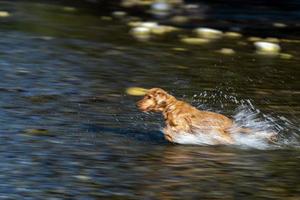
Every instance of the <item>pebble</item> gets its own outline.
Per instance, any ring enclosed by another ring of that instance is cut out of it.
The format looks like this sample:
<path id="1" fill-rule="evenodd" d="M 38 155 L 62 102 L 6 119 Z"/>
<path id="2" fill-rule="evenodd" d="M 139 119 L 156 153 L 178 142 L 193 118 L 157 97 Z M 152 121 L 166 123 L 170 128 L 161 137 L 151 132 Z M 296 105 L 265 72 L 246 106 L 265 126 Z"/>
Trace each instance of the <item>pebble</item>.
<path id="1" fill-rule="evenodd" d="M 257 53 L 262 54 L 277 54 L 279 53 L 281 48 L 280 47 L 278 44 L 274 43 L 267 42 L 263 42 L 259 41 L 261 42 L 255 42 L 254 44 L 256 48 L 257 52 Z"/>
<path id="2" fill-rule="evenodd" d="M 265 38 L 267 39 L 264 39 L 265 42 L 278 43 L 281 41 L 277 38 L 269 37 Z"/>
<path id="3" fill-rule="evenodd" d="M 156 22 L 142 22 L 141 21 L 140 26 L 144 27 L 149 28 L 157 27 L 158 25 L 158 23 Z"/>
<path id="4" fill-rule="evenodd" d="M 241 34 L 237 32 L 225 32 L 224 35 L 225 37 L 232 38 L 238 38 L 242 37 L 242 34 Z"/>
<path id="5" fill-rule="evenodd" d="M 246 46 L 247 44 L 247 42 L 243 41 L 238 41 L 237 44 L 242 46 Z"/>
<path id="6" fill-rule="evenodd" d="M 45 40 L 53 40 L 54 38 L 55 37 L 47 36 L 40 36 L 35 38 L 38 38 L 36 39 Z"/>
<path id="7" fill-rule="evenodd" d="M 198 28 L 196 29 L 195 30 L 196 34 L 200 37 L 210 39 L 216 39 L 221 38 L 223 33 L 221 33 L 223 32 L 215 29 L 207 28 Z"/>
<path id="8" fill-rule="evenodd" d="M 143 6 L 151 6 L 151 4 L 152 4 L 156 1 L 154 0 L 135 0 L 136 4 L 136 5 Z"/>
<path id="9" fill-rule="evenodd" d="M 117 18 L 121 18 L 127 15 L 127 13 L 123 11 L 114 11 L 113 13 L 112 11 L 112 16 L 116 17 Z"/>
<path id="10" fill-rule="evenodd" d="M 47 129 L 27 129 L 23 131 L 24 133 L 28 135 L 43 136 L 51 136 L 51 135 L 48 131 Z"/>
<path id="11" fill-rule="evenodd" d="M 121 5 L 122 6 L 128 8 L 132 7 L 136 5 L 136 1 L 134 0 L 122 0 Z"/>
<path id="12" fill-rule="evenodd" d="M 279 43 L 281 41 L 277 38 L 271 37 L 264 38 L 256 37 L 248 37 L 247 40 L 251 42 L 256 42 L 260 41 L 265 42 L 275 43 Z"/>
<path id="13" fill-rule="evenodd" d="M 276 22 L 272 24 L 274 25 L 272 26 L 279 28 L 283 28 L 287 27 L 287 25 L 283 23 Z"/>
<path id="14" fill-rule="evenodd" d="M 127 20 L 129 21 L 127 22 L 136 22 L 141 21 L 141 18 L 136 16 L 128 16 Z"/>
<path id="15" fill-rule="evenodd" d="M 167 2 L 163 1 L 159 1 L 154 3 L 151 5 L 151 13 L 157 15 L 161 16 L 168 15 L 171 9 L 171 4 L 170 6 Z"/>
<path id="16" fill-rule="evenodd" d="M 150 36 L 151 32 L 151 29 L 146 27 L 142 27 L 142 26 L 140 27 L 136 27 L 132 28 L 130 32 L 132 36 L 136 38 L 137 39 L 142 40 L 146 40 L 150 39 L 151 35 Z"/>
<path id="17" fill-rule="evenodd" d="M 286 53 L 281 53 L 279 54 L 280 58 L 285 59 L 290 59 L 294 56 L 293 55 Z"/>
<path id="18" fill-rule="evenodd" d="M 282 39 L 279 41 L 283 42 L 290 43 L 300 43 L 300 40 L 286 39 Z"/>
<path id="19" fill-rule="evenodd" d="M 187 44 L 200 45 L 209 43 L 210 41 L 209 39 L 201 38 L 185 37 L 186 38 L 182 38 L 181 41 L 182 42 Z"/>
<path id="20" fill-rule="evenodd" d="M 73 7 L 66 6 L 62 8 L 64 9 L 62 10 L 69 12 L 73 12 L 77 10 L 77 9 Z"/>
<path id="21" fill-rule="evenodd" d="M 25 69 L 26 68 L 18 68 L 17 67 L 16 72 L 18 75 L 23 75 L 30 74 L 30 71 Z"/>
<path id="22" fill-rule="evenodd" d="M 138 21 L 131 21 L 126 24 L 131 27 L 136 27 L 141 26 L 142 22 Z"/>
<path id="23" fill-rule="evenodd" d="M 185 2 L 182 0 L 122 0 L 121 2 L 121 6 L 129 8 L 131 7 L 138 6 L 147 6 L 154 7 L 154 9 L 161 10 L 162 10 L 166 9 L 166 7 L 171 5 L 178 6 L 183 4 Z M 167 6 L 164 4 L 168 4 Z"/>
<path id="24" fill-rule="evenodd" d="M 145 1 L 146 0 L 142 1 L 144 0 L 122 0 L 121 2 L 121 6 L 128 8 L 136 6 L 148 6 L 152 4 L 153 2 L 153 0 L 149 0 Z"/>
<path id="25" fill-rule="evenodd" d="M 174 48 L 172 48 L 172 50 L 177 51 L 187 51 L 187 49 L 186 48 L 176 47 Z"/>
<path id="26" fill-rule="evenodd" d="M 175 68 L 180 69 L 189 69 L 189 67 L 181 65 L 176 65 Z"/>
<path id="27" fill-rule="evenodd" d="M 184 0 L 168 0 L 168 3 L 172 5 L 179 6 L 184 4 Z"/>
<path id="28" fill-rule="evenodd" d="M 185 24 L 189 22 L 189 18 L 185 16 L 175 16 L 171 18 L 170 21 L 175 24 L 180 25 Z"/>
<path id="29" fill-rule="evenodd" d="M 108 16 L 101 16 L 101 20 L 109 21 L 112 20 L 112 17 Z"/>
<path id="30" fill-rule="evenodd" d="M 152 34 L 158 35 L 162 35 L 168 33 L 178 30 L 177 28 L 170 26 L 163 25 L 159 25 L 150 29 Z"/>
<path id="31" fill-rule="evenodd" d="M 91 179 L 91 177 L 83 175 L 75 175 L 74 177 L 77 179 L 84 181 L 92 180 Z"/>
<path id="32" fill-rule="evenodd" d="M 128 88 L 127 88 L 125 92 L 126 92 L 126 94 L 134 96 L 141 96 L 145 95 L 148 90 L 144 88 L 138 87 L 130 87 Z"/>
<path id="33" fill-rule="evenodd" d="M 129 25 L 133 27 L 130 32 L 136 38 L 142 40 L 146 40 L 150 39 L 151 35 L 151 34 L 156 35 L 161 35 L 172 32 L 177 30 L 179 29 L 172 26 L 160 25 L 155 22 L 130 22 Z"/>
<path id="34" fill-rule="evenodd" d="M 230 55 L 235 54 L 235 51 L 233 49 L 227 48 L 223 48 L 217 51 L 218 52 L 225 55 Z"/>
<path id="35" fill-rule="evenodd" d="M 184 7 L 185 9 L 190 10 L 195 9 L 199 9 L 199 5 L 197 4 L 186 4 Z"/>
<path id="36" fill-rule="evenodd" d="M 258 37 L 248 37 L 247 40 L 251 42 L 255 42 L 263 40 L 262 38 Z"/>
<path id="37" fill-rule="evenodd" d="M 0 11 L 0 17 L 9 17 L 10 15 L 10 13 L 6 11 Z"/>

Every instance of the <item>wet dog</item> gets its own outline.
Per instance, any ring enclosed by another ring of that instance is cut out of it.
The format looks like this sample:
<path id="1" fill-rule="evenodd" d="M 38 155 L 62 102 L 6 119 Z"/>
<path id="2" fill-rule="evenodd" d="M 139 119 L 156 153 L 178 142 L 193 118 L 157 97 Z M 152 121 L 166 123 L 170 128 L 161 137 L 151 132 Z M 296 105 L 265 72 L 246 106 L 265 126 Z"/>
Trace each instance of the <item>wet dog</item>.
<path id="1" fill-rule="evenodd" d="M 207 111 L 202 111 L 183 101 L 178 100 L 173 96 L 169 94 L 162 89 L 158 88 L 153 88 L 147 91 L 143 99 L 137 102 L 137 105 L 140 110 L 144 112 L 162 112 L 164 117 L 166 126 L 163 130 L 164 135 L 167 140 L 171 142 L 176 142 L 176 138 L 182 134 L 195 134 L 199 133 L 206 134 L 212 134 L 218 137 L 214 137 L 214 144 L 235 144 L 232 136 L 232 132 L 236 132 L 251 133 L 251 129 L 243 128 L 237 128 L 234 123 L 231 119 L 221 114 L 216 113 Z"/>

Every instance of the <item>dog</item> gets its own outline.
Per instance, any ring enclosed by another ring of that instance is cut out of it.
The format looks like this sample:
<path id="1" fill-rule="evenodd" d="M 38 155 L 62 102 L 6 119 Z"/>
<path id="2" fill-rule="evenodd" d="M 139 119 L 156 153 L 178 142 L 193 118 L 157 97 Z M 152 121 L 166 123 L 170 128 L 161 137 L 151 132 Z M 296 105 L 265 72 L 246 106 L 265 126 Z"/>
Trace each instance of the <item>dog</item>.
<path id="1" fill-rule="evenodd" d="M 214 144 L 235 144 L 232 136 L 232 132 L 251 133 L 251 129 L 245 128 L 237 128 L 233 120 L 221 114 L 213 112 L 199 110 L 191 105 L 183 101 L 178 100 L 173 96 L 169 94 L 164 90 L 160 88 L 152 88 L 147 91 L 143 99 L 137 102 L 137 106 L 141 111 L 146 112 L 161 112 L 165 120 L 165 126 L 163 130 L 164 135 L 165 139 L 173 143 L 176 143 L 176 137 L 180 136 L 180 134 L 196 134 L 200 132 L 204 134 L 208 134 L 212 133 L 218 136 L 214 140 Z M 275 132 L 272 136 L 270 137 L 275 137 Z M 270 138 L 270 140 L 274 140 L 274 138 Z"/>

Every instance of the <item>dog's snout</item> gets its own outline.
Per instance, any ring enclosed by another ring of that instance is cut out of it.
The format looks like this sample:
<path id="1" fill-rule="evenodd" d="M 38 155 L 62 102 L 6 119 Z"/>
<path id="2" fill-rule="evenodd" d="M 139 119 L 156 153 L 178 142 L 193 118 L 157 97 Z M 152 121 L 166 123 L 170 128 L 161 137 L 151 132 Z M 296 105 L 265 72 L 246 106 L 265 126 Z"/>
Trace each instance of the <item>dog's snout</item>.
<path id="1" fill-rule="evenodd" d="M 143 112 L 149 111 L 149 103 L 144 99 L 141 100 L 136 103 L 136 104 L 139 110 Z"/>
<path id="2" fill-rule="evenodd" d="M 142 110 L 143 102 L 143 100 L 141 100 L 137 102 L 136 105 L 140 110 Z"/>
<path id="3" fill-rule="evenodd" d="M 142 100 L 140 100 L 136 102 L 137 107 L 138 106 L 142 104 Z"/>

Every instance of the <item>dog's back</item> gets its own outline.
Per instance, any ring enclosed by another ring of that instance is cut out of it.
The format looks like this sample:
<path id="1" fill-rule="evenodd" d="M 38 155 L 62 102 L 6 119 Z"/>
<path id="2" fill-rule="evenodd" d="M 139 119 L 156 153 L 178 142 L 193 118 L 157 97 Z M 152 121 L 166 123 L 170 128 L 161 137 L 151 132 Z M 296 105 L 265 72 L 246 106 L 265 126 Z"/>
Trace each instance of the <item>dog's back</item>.
<path id="1" fill-rule="evenodd" d="M 168 124 L 172 126 L 173 124 L 179 127 L 182 127 L 186 122 L 186 125 L 190 127 L 190 130 L 194 130 L 196 129 L 205 131 L 210 130 L 224 130 L 224 131 L 232 127 L 233 123 L 232 120 L 225 116 L 221 114 L 216 113 L 207 111 L 202 111 L 185 102 L 177 100 L 177 102 L 173 105 L 174 107 L 165 117 Z"/>

